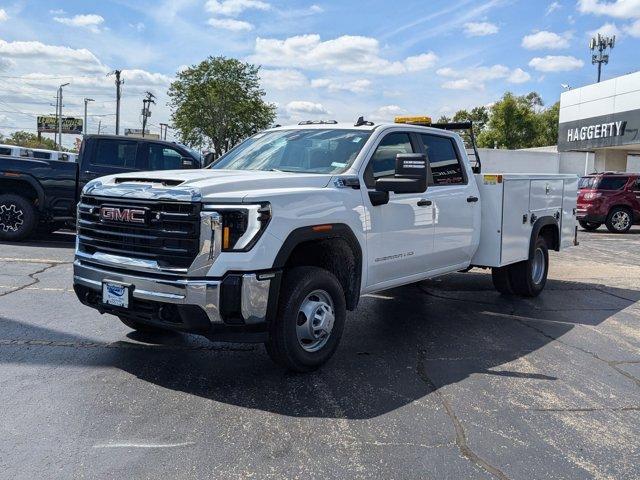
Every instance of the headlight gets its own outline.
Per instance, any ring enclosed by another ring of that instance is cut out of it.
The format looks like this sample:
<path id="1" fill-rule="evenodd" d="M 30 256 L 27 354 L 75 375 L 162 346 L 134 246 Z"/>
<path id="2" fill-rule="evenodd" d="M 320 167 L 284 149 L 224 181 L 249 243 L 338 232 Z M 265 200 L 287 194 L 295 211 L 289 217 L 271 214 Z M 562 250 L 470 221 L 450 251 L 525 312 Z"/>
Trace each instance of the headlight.
<path id="1" fill-rule="evenodd" d="M 269 203 L 246 205 L 239 206 L 233 205 L 204 205 L 204 211 L 214 211 L 220 214 L 221 218 L 222 237 L 221 240 L 221 251 L 248 251 L 254 246 L 266 228 L 271 218 L 271 208 Z"/>
<path id="2" fill-rule="evenodd" d="M 598 192 L 587 192 L 589 193 L 585 193 L 584 198 L 586 200 L 594 200 L 601 197 L 602 194 Z"/>

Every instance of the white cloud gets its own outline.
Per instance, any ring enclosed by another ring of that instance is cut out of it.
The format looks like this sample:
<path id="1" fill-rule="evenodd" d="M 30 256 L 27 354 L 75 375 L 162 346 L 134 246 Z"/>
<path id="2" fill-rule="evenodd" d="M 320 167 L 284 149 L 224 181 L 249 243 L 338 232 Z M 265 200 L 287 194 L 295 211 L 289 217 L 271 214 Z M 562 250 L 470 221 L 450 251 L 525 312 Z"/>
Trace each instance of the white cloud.
<path id="1" fill-rule="evenodd" d="M 624 28 L 625 33 L 631 36 L 636 38 L 640 38 L 640 20 L 636 20 L 635 22 L 625 27 Z"/>
<path id="2" fill-rule="evenodd" d="M 380 75 L 396 75 L 408 72 L 416 72 L 430 67 L 437 61 L 437 56 L 432 52 L 409 57 L 402 61 L 391 61 L 381 57 L 379 42 L 373 38 L 361 36 L 343 36 L 323 42 L 318 34 L 307 34 L 288 38 L 284 40 L 257 37 L 254 54 L 250 60 L 265 65 L 292 68 L 302 68 L 314 70 L 335 70 L 343 72 L 362 73 L 368 73 Z"/>
<path id="3" fill-rule="evenodd" d="M 507 81 L 511 83 L 518 84 L 525 83 L 531 79 L 531 75 L 527 72 L 521 69 L 522 68 L 517 68 L 511 73 L 507 79 Z"/>
<path id="4" fill-rule="evenodd" d="M 8 42 L 0 39 L 0 56 L 15 59 L 29 59 L 40 63 L 40 67 L 45 68 L 49 63 L 49 67 L 53 67 L 61 65 L 67 67 L 72 66 L 76 69 L 88 72 L 94 72 L 105 73 L 109 70 L 98 59 L 93 53 L 86 49 L 74 49 L 69 47 L 50 45 L 35 41 L 20 41 Z"/>
<path id="5" fill-rule="evenodd" d="M 533 58 L 528 64 L 537 71 L 546 72 L 561 72 L 574 70 L 583 67 L 584 63 L 583 61 L 572 56 L 553 56 L 549 55 L 542 58 L 538 57 Z"/>
<path id="6" fill-rule="evenodd" d="M 262 86 L 268 89 L 283 90 L 289 90 L 295 88 L 305 87 L 308 83 L 307 77 L 299 71 L 291 69 L 261 69 L 259 74 L 262 81 Z"/>
<path id="7" fill-rule="evenodd" d="M 289 113 L 294 114 L 310 114 L 315 115 L 324 114 L 328 114 L 329 112 L 321 103 L 317 103 L 306 101 L 293 101 L 286 104 L 286 109 Z"/>
<path id="8" fill-rule="evenodd" d="M 469 90 L 474 89 L 483 90 L 485 86 L 483 82 L 494 80 L 503 79 L 510 83 L 524 83 L 530 80 L 530 75 L 519 67 L 513 70 L 503 65 L 497 64 L 489 67 L 483 66 L 460 70 L 456 70 L 451 68 L 442 68 L 436 71 L 437 75 L 450 79 L 442 84 L 442 88 L 457 90 Z"/>
<path id="9" fill-rule="evenodd" d="M 8 20 L 9 16 L 8 15 L 4 9 L 0 9 L 0 22 L 2 22 Z"/>
<path id="10" fill-rule="evenodd" d="M 228 30 L 237 32 L 244 31 L 249 31 L 253 29 L 253 25 L 251 23 L 244 21 L 226 18 L 224 19 L 210 18 L 207 23 L 213 27 Z"/>
<path id="11" fill-rule="evenodd" d="M 578 0 L 578 10 L 582 13 L 606 16 L 609 16 L 622 19 L 636 18 L 640 18 L 640 0 L 616 0 L 612 2 L 597 0 Z"/>
<path id="12" fill-rule="evenodd" d="M 363 93 L 369 91 L 371 85 L 371 81 L 364 79 L 360 79 L 348 82 L 337 82 L 324 78 L 311 80 L 311 86 L 315 88 L 327 88 L 330 92 L 347 91 L 354 93 Z"/>
<path id="13" fill-rule="evenodd" d="M 563 7 L 562 6 L 559 2 L 555 1 L 551 3 L 547 8 L 545 15 L 549 15 L 555 11 L 560 9 Z"/>
<path id="14" fill-rule="evenodd" d="M 522 45 L 525 49 L 534 50 L 547 49 L 549 50 L 564 49 L 569 47 L 569 40 L 572 36 L 568 33 L 566 33 L 561 35 L 550 31 L 540 31 L 523 37 L 522 41 Z"/>
<path id="15" fill-rule="evenodd" d="M 442 85 L 442 88 L 454 90 L 471 90 L 476 88 L 480 89 L 484 89 L 484 84 L 480 82 L 473 82 L 470 80 L 465 78 L 465 79 L 452 80 L 444 82 Z"/>
<path id="16" fill-rule="evenodd" d="M 239 15 L 246 10 L 252 9 L 259 10 L 269 10 L 271 7 L 269 3 L 259 0 L 225 0 L 221 1 L 215 0 L 208 0 L 205 5 L 205 9 L 210 13 L 215 15 L 232 16 L 234 17 Z"/>
<path id="17" fill-rule="evenodd" d="M 420 55 L 407 57 L 404 61 L 404 66 L 408 72 L 415 72 L 425 70 L 430 68 L 434 66 L 438 59 L 438 57 L 432 52 L 421 54 Z"/>
<path id="18" fill-rule="evenodd" d="M 614 36 L 621 37 L 622 33 L 615 23 L 608 23 L 610 22 L 604 24 L 600 27 L 587 33 L 590 37 L 597 36 L 598 33 L 602 35 L 609 36 Z"/>
<path id="19" fill-rule="evenodd" d="M 492 23 L 486 22 L 469 22 L 464 24 L 465 30 L 466 35 L 471 37 L 480 36 L 486 36 L 488 35 L 497 34 L 499 30 L 498 26 Z"/>
<path id="20" fill-rule="evenodd" d="M 324 12 L 324 9 L 320 6 L 316 4 L 314 4 L 310 6 L 310 11 L 314 13 L 320 13 Z"/>
<path id="21" fill-rule="evenodd" d="M 100 30 L 100 25 L 104 24 L 104 19 L 102 16 L 95 14 L 80 14 L 72 17 L 54 17 L 53 20 L 59 23 L 70 26 L 75 27 L 85 28 L 97 34 Z"/>
<path id="22" fill-rule="evenodd" d="M 383 106 L 372 112 L 367 116 L 367 119 L 380 122 L 387 121 L 393 121 L 395 116 L 402 115 L 407 113 L 407 111 L 399 106 L 395 105 L 386 105 L 388 106 Z"/>
<path id="23" fill-rule="evenodd" d="M 141 32 L 145 30 L 146 26 L 143 22 L 139 22 L 135 23 L 129 23 L 129 26 L 139 32 Z"/>

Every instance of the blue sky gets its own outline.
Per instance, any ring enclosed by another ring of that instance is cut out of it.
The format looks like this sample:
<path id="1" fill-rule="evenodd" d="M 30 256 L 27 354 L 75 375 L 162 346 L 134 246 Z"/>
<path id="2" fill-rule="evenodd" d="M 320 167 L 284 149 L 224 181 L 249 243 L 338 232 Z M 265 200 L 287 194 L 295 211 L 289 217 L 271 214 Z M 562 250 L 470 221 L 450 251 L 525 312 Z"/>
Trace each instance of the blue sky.
<path id="1" fill-rule="evenodd" d="M 123 69 L 123 127 L 140 127 L 140 107 L 145 89 L 159 97 L 151 118 L 152 130 L 161 122 L 169 122 L 166 89 L 176 71 L 212 55 L 227 55 L 262 65 L 263 84 L 268 100 L 277 104 L 280 124 L 311 118 L 332 118 L 350 121 L 361 115 L 380 122 L 402 113 L 439 115 L 497 100 L 506 90 L 519 94 L 537 90 L 548 105 L 558 100 L 564 83 L 575 87 L 594 82 L 596 74 L 586 45 L 592 32 L 617 33 L 618 42 L 604 71 L 605 79 L 640 69 L 640 0 L 565 0 L 355 1 L 211 0 L 64 2 L 65 1 L 0 1 L 0 131 L 5 134 L 17 128 L 35 129 L 35 114 L 53 112 L 57 84 L 71 82 L 65 89 L 65 114 L 81 115 L 84 97 L 95 98 L 90 105 L 89 131 L 95 131 L 100 120 L 104 132 L 113 131 L 115 106 L 113 79 L 105 75 L 115 68 Z"/>

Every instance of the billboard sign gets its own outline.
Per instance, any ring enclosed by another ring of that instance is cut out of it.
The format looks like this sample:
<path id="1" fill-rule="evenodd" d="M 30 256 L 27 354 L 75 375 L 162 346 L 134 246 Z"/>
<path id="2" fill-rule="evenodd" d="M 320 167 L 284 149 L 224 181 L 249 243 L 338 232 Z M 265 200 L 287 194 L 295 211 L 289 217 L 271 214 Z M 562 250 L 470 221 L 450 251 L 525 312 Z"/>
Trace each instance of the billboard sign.
<path id="1" fill-rule="evenodd" d="M 37 116 L 37 131 L 41 133 L 58 133 L 58 118 L 54 115 Z M 83 130 L 83 119 L 71 117 L 62 117 L 62 133 L 71 134 L 82 134 Z"/>

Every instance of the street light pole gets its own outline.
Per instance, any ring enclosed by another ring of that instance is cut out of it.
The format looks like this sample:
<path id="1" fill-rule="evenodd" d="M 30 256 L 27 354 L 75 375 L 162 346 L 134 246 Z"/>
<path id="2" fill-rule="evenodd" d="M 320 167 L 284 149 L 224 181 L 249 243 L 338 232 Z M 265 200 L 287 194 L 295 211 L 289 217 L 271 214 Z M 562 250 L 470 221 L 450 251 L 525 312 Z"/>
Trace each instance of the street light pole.
<path id="1" fill-rule="evenodd" d="M 83 137 L 86 136 L 88 128 L 87 119 L 87 106 L 88 102 L 92 102 L 95 100 L 91 98 L 84 98 L 84 118 L 83 133 Z"/>
<path id="2" fill-rule="evenodd" d="M 59 144 L 59 148 L 62 149 L 62 114 L 63 92 L 63 86 L 67 86 L 71 83 L 64 83 L 66 84 L 61 84 L 59 87 L 59 111 L 58 126 Z"/>

